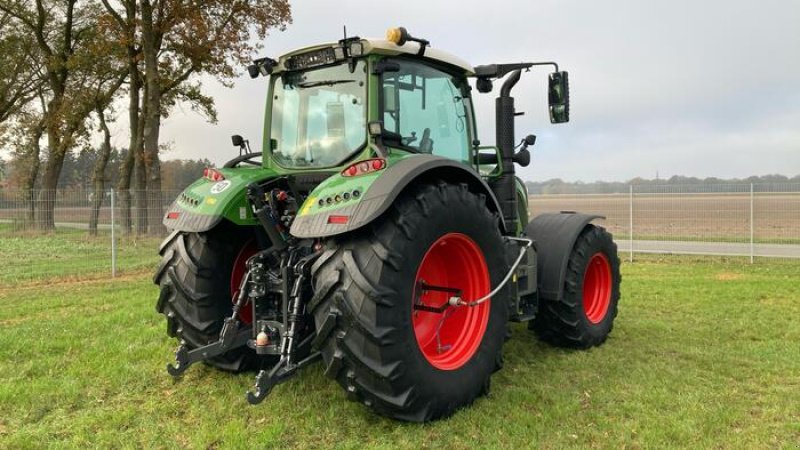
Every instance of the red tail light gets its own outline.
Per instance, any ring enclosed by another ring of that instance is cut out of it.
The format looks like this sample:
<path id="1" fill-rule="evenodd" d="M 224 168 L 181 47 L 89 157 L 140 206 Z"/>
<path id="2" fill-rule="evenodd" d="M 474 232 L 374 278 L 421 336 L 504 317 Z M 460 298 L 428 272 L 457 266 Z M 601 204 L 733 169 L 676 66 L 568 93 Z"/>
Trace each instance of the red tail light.
<path id="1" fill-rule="evenodd" d="M 222 173 L 215 169 L 206 167 L 203 171 L 203 177 L 211 181 L 217 182 L 219 181 L 226 180 Z"/>
<path id="2" fill-rule="evenodd" d="M 349 219 L 349 216 L 339 215 L 330 215 L 328 218 L 328 223 L 331 224 L 347 224 Z"/>
<path id="3" fill-rule="evenodd" d="M 384 169 L 386 166 L 386 160 L 379 158 L 371 159 L 359 161 L 350 165 L 341 172 L 342 176 L 349 177 L 360 175 L 373 172 Z"/>

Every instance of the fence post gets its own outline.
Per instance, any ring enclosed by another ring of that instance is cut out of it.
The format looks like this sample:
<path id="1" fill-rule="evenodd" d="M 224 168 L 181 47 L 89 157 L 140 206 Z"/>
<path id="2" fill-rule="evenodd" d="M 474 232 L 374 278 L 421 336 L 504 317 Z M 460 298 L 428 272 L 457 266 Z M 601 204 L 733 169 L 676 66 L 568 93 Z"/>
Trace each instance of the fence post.
<path id="1" fill-rule="evenodd" d="M 754 186 L 752 182 L 750 185 L 750 263 L 753 264 L 754 262 Z"/>
<path id="2" fill-rule="evenodd" d="M 629 184 L 629 262 L 633 262 L 633 201 L 633 186 Z"/>
<path id="3" fill-rule="evenodd" d="M 112 187 L 110 190 L 111 224 L 111 273 L 113 279 L 116 275 L 116 261 L 117 257 L 116 252 L 115 225 L 115 192 Z"/>

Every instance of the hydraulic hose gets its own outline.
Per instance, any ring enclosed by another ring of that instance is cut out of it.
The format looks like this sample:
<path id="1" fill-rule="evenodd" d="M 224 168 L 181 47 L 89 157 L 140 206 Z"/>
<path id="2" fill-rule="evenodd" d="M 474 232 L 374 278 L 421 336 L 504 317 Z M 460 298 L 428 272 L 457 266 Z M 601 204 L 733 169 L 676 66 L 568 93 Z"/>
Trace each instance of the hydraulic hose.
<path id="1" fill-rule="evenodd" d="M 506 239 L 524 243 L 520 250 L 519 254 L 512 266 L 498 286 L 493 290 L 481 298 L 467 302 L 456 296 L 450 298 L 447 303 L 452 306 L 468 306 L 472 307 L 480 305 L 495 295 L 506 285 L 521 262 L 526 252 L 526 249 L 532 246 L 533 240 L 528 238 L 508 237 L 507 235 Z"/>

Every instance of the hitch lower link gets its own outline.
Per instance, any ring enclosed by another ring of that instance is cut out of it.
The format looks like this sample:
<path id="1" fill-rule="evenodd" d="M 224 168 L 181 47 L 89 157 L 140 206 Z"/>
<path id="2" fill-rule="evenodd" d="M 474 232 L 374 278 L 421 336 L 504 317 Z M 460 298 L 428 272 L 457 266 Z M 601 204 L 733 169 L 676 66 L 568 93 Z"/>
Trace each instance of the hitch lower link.
<path id="1" fill-rule="evenodd" d="M 219 340 L 210 344 L 189 350 L 186 341 L 182 340 L 175 353 L 175 365 L 167 364 L 167 371 L 172 377 L 177 377 L 184 373 L 191 365 L 199 361 L 207 360 L 225 353 L 230 350 L 246 345 L 252 332 L 249 328 L 240 329 L 239 312 L 245 302 L 247 291 L 246 287 L 250 277 L 249 269 L 241 281 L 237 298 L 233 308 L 232 315 L 224 320 Z"/>
<path id="2" fill-rule="evenodd" d="M 293 267 L 294 282 L 289 297 L 289 309 L 286 319 L 287 324 L 286 331 L 281 330 L 280 345 L 280 359 L 271 369 L 259 371 L 253 389 L 247 392 L 247 401 L 254 405 L 262 402 L 275 386 L 291 378 L 298 370 L 317 360 L 321 355 L 319 351 L 311 352 L 304 358 L 299 361 L 294 361 L 298 349 L 310 348 L 314 337 L 313 333 L 297 344 L 296 339 L 299 332 L 298 323 L 301 315 L 303 283 L 307 279 L 310 263 L 319 255 L 316 253 L 300 259 Z M 247 287 L 251 274 L 250 268 L 242 280 L 232 315 L 224 320 L 219 340 L 204 346 L 189 350 L 187 343 L 182 340 L 175 353 L 175 364 L 167 364 L 167 372 L 174 377 L 179 377 L 194 363 L 215 357 L 237 348 L 245 346 L 258 349 L 257 340 L 252 339 L 253 331 L 250 327 L 242 327 L 239 318 L 239 312 L 246 302 Z"/>

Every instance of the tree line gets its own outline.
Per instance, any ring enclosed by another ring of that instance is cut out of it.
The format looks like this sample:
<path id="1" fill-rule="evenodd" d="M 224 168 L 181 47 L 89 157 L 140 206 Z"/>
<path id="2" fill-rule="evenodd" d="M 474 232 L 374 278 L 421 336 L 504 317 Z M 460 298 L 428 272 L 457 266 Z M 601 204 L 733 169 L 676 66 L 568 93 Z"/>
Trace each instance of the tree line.
<path id="1" fill-rule="evenodd" d="M 628 193 L 631 185 L 640 189 L 649 187 L 654 188 L 668 186 L 692 186 L 710 188 L 735 185 L 768 184 L 776 185 L 785 184 L 800 184 L 800 174 L 790 178 L 784 175 L 772 174 L 773 175 L 753 176 L 745 178 L 722 179 L 714 177 L 701 178 L 675 175 L 667 179 L 647 179 L 639 177 L 623 182 L 611 182 L 605 181 L 585 182 L 579 181 L 569 182 L 558 179 L 552 179 L 544 181 L 529 181 L 525 182 L 530 195 L 541 194 L 603 194 Z"/>
<path id="2" fill-rule="evenodd" d="M 91 177 L 87 177 L 98 164 L 98 159 L 104 156 L 98 147 L 86 147 L 77 151 L 69 152 L 65 157 L 57 187 L 58 190 L 67 193 L 77 192 L 84 193 L 92 192 L 94 187 Z M 169 159 L 161 161 L 162 185 L 162 191 L 167 194 L 175 194 L 184 189 L 201 176 L 204 168 L 215 166 L 209 159 Z M 105 164 L 105 170 L 102 176 L 108 189 L 115 187 L 120 181 L 120 169 L 127 157 L 127 149 L 112 148 Z M 20 192 L 22 182 L 28 174 L 15 170 L 14 161 L 8 162 L 0 158 L 0 184 L 7 192 Z M 38 190 L 38 184 L 34 188 Z"/>
<path id="3" fill-rule="evenodd" d="M 283 29 L 292 20 L 288 0 L 0 0 L 0 148 L 10 149 L 11 160 L 2 171 L 12 170 L 38 229 L 54 230 L 55 191 L 72 176 L 63 172 L 73 161 L 78 161 L 86 148 L 91 147 L 93 166 L 80 172 L 91 184 L 96 202 L 101 202 L 104 189 L 113 185 L 119 193 L 122 229 L 128 233 L 161 233 L 162 193 L 165 181 L 160 154 L 163 147 L 159 140 L 161 122 L 179 103 L 188 105 L 212 122 L 216 120 L 215 100 L 206 94 L 199 76 L 211 76 L 230 87 L 272 29 Z M 109 122 L 127 119 L 129 142 L 124 152 L 112 148 Z M 114 167 L 114 176 L 108 176 L 109 163 Z"/>

